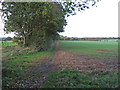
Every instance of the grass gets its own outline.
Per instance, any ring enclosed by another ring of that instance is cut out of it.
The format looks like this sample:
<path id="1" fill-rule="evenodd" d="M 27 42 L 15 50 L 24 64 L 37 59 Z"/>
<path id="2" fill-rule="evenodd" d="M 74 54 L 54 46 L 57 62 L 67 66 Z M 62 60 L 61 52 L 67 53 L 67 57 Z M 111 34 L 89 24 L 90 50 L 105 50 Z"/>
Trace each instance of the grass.
<path id="1" fill-rule="evenodd" d="M 107 42 L 103 41 L 105 42 L 101 41 L 103 42 L 97 41 L 60 41 L 60 43 L 59 43 L 63 48 L 71 53 L 72 53 L 80 55 L 93 55 L 95 59 L 96 58 L 100 58 L 105 60 L 106 58 L 106 60 L 109 59 L 114 60 L 118 60 L 118 42 L 114 41 L 109 41 Z"/>
<path id="2" fill-rule="evenodd" d="M 94 72 L 90 74 L 84 73 L 82 73 L 78 71 L 66 69 L 63 70 L 55 71 L 53 71 L 51 72 L 44 85 L 43 88 L 114 88 L 118 87 L 118 73 L 100 72 Z"/>
<path id="3" fill-rule="evenodd" d="M 107 42 L 93 41 L 60 41 L 60 45 L 61 45 L 67 49 L 72 51 L 77 52 L 80 54 L 95 54 L 100 52 L 98 51 L 96 50 L 98 49 L 113 50 L 118 50 L 118 43 L 116 42 L 112 42 L 114 41 Z"/>
<path id="4" fill-rule="evenodd" d="M 18 44 L 11 41 L 0 41 L 1 44 L 3 48 L 5 47 L 12 46 L 16 46 Z"/>
<path id="5" fill-rule="evenodd" d="M 53 55 L 52 53 L 53 49 L 52 48 L 47 51 L 42 52 L 38 52 L 26 53 L 30 51 L 27 48 L 27 51 L 23 49 L 24 50 L 20 50 L 20 52 L 16 50 L 16 44 L 15 44 L 11 42 L 7 42 L 9 43 L 9 45 L 5 45 L 7 46 L 3 47 L 3 51 L 2 55 L 3 53 L 2 64 L 2 83 L 3 87 L 7 87 L 5 86 L 11 87 L 17 82 L 19 81 L 20 82 L 24 81 L 25 79 L 31 75 L 32 75 L 32 73 L 37 73 L 35 72 L 34 72 L 34 68 L 38 65 L 34 64 L 36 61 L 39 65 L 41 62 L 38 58 L 41 58 L 47 56 L 51 57 Z M 38 76 L 42 73 L 40 72 Z M 12 43 L 11 46 L 10 46 L 10 43 Z M 15 52 L 12 52 L 13 50 Z M 12 53 L 12 56 L 11 54 Z"/>

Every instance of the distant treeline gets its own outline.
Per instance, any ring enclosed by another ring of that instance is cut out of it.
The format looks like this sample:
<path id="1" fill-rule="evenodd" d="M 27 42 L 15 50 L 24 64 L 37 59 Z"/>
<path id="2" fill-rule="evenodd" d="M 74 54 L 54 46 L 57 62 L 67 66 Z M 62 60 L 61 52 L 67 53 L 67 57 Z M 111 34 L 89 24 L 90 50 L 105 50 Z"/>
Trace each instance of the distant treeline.
<path id="1" fill-rule="evenodd" d="M 94 38 L 82 38 L 74 37 L 60 36 L 60 40 L 79 40 L 77 41 L 81 40 L 85 41 L 83 40 L 92 41 L 99 41 L 106 40 L 110 40 L 115 39 L 113 40 L 117 39 L 116 40 L 120 39 L 120 37 L 104 37 L 100 38 L 102 37 Z M 13 40 L 17 38 L 13 37 L 15 38 L 8 37 L 2 37 L 1 36 L 0 41 L 13 41 L 11 40 L 15 41 Z"/>
<path id="2" fill-rule="evenodd" d="M 60 40 L 79 40 L 77 41 L 81 40 L 94 41 L 100 41 L 105 40 L 116 39 L 120 39 L 120 37 L 104 37 L 100 38 L 102 37 L 90 38 L 83 38 L 73 37 L 61 36 L 60 35 Z"/>
<path id="3" fill-rule="evenodd" d="M 11 41 L 13 39 L 10 37 L 0 37 L 0 41 Z"/>

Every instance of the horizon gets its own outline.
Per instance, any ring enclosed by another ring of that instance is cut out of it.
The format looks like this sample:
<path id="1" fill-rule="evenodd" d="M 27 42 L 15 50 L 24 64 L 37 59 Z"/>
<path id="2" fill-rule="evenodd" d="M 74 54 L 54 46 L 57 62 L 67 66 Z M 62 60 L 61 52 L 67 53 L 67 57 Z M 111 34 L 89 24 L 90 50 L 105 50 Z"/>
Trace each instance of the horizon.
<path id="1" fill-rule="evenodd" d="M 72 37 L 64 36 L 62 37 L 73 38 L 120 38 L 120 36 L 116 37 Z M 11 36 L 3 37 L 0 36 L 0 38 L 6 38 Z M 15 37 L 10 37 L 13 38 Z M 60 34 L 60 36 L 61 36 L 61 35 Z"/>

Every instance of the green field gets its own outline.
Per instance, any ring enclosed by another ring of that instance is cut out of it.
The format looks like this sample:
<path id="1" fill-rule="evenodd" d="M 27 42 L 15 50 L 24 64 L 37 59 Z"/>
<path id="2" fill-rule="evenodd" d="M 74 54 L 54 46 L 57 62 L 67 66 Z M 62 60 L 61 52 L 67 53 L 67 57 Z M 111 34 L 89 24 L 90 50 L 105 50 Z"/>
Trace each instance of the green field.
<path id="1" fill-rule="evenodd" d="M 17 45 L 17 44 L 11 41 L 0 41 L 0 42 L 3 48 L 4 47 L 13 46 Z"/>
<path id="2" fill-rule="evenodd" d="M 28 48 L 20 47 L 16 45 L 18 44 L 11 42 L 13 41 L 6 41 L 2 46 L 2 79 L 3 87 L 7 87 L 5 86 L 12 87 L 15 83 L 20 82 L 24 82 L 28 77 L 32 79 L 33 78 L 39 78 L 42 74 L 44 72 L 40 71 L 36 71 L 36 67 L 37 69 L 41 63 L 40 59 L 46 57 L 47 57 L 51 58 L 53 55 L 54 48 L 49 49 L 48 51 L 40 52 L 35 52 Z M 45 88 L 110 88 L 119 87 L 118 84 L 118 72 L 114 72 L 104 71 L 106 72 L 101 71 L 97 71 L 90 73 L 83 73 L 76 70 L 66 69 L 62 69 L 64 70 L 53 70 L 51 71 L 46 79 L 46 80 L 42 87 Z M 104 42 L 96 41 L 61 41 L 58 43 L 62 46 L 60 48 L 64 49 L 63 50 L 72 54 L 79 55 L 86 55 L 92 58 L 100 60 L 108 60 L 117 61 L 118 59 L 118 43 L 115 41 Z M 55 63 L 54 62 L 55 60 L 51 62 Z"/>
<path id="3" fill-rule="evenodd" d="M 93 41 L 61 41 L 60 44 L 62 46 L 68 50 L 76 53 L 84 55 L 93 54 L 99 54 L 100 50 L 99 52 L 99 49 L 110 50 L 114 50 L 112 51 L 117 52 L 118 48 L 118 42 L 112 41 L 107 42 Z"/>
<path id="4" fill-rule="evenodd" d="M 91 58 L 91 55 L 93 55 L 92 57 L 98 58 L 106 60 L 109 58 L 109 60 L 118 60 L 118 42 L 117 42 L 113 40 L 114 41 L 107 41 L 109 42 L 104 41 L 100 42 L 101 41 L 61 41 L 60 44 L 63 48 L 71 53 L 74 53 L 80 55 L 89 55 Z"/>

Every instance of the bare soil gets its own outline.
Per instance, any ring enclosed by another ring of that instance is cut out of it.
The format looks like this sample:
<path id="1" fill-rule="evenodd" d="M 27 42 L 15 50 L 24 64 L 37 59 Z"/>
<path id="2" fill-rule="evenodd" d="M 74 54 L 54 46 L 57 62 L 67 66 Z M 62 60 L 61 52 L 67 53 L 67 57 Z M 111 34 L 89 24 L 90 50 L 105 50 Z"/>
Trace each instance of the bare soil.
<path id="1" fill-rule="evenodd" d="M 55 63 L 56 69 L 70 69 L 77 70 L 81 72 L 87 72 L 89 73 L 95 71 L 104 71 L 102 72 L 107 71 L 117 71 L 118 69 L 118 62 L 110 61 L 104 60 L 106 61 L 95 58 L 95 59 L 90 58 L 90 56 L 84 55 L 77 55 L 64 51 L 63 47 L 62 49 L 61 46 L 58 44 L 56 44 L 59 48 L 56 53 L 55 59 Z M 100 50 L 103 51 L 109 51 L 107 50 Z M 92 57 L 92 54 L 91 56 Z"/>

